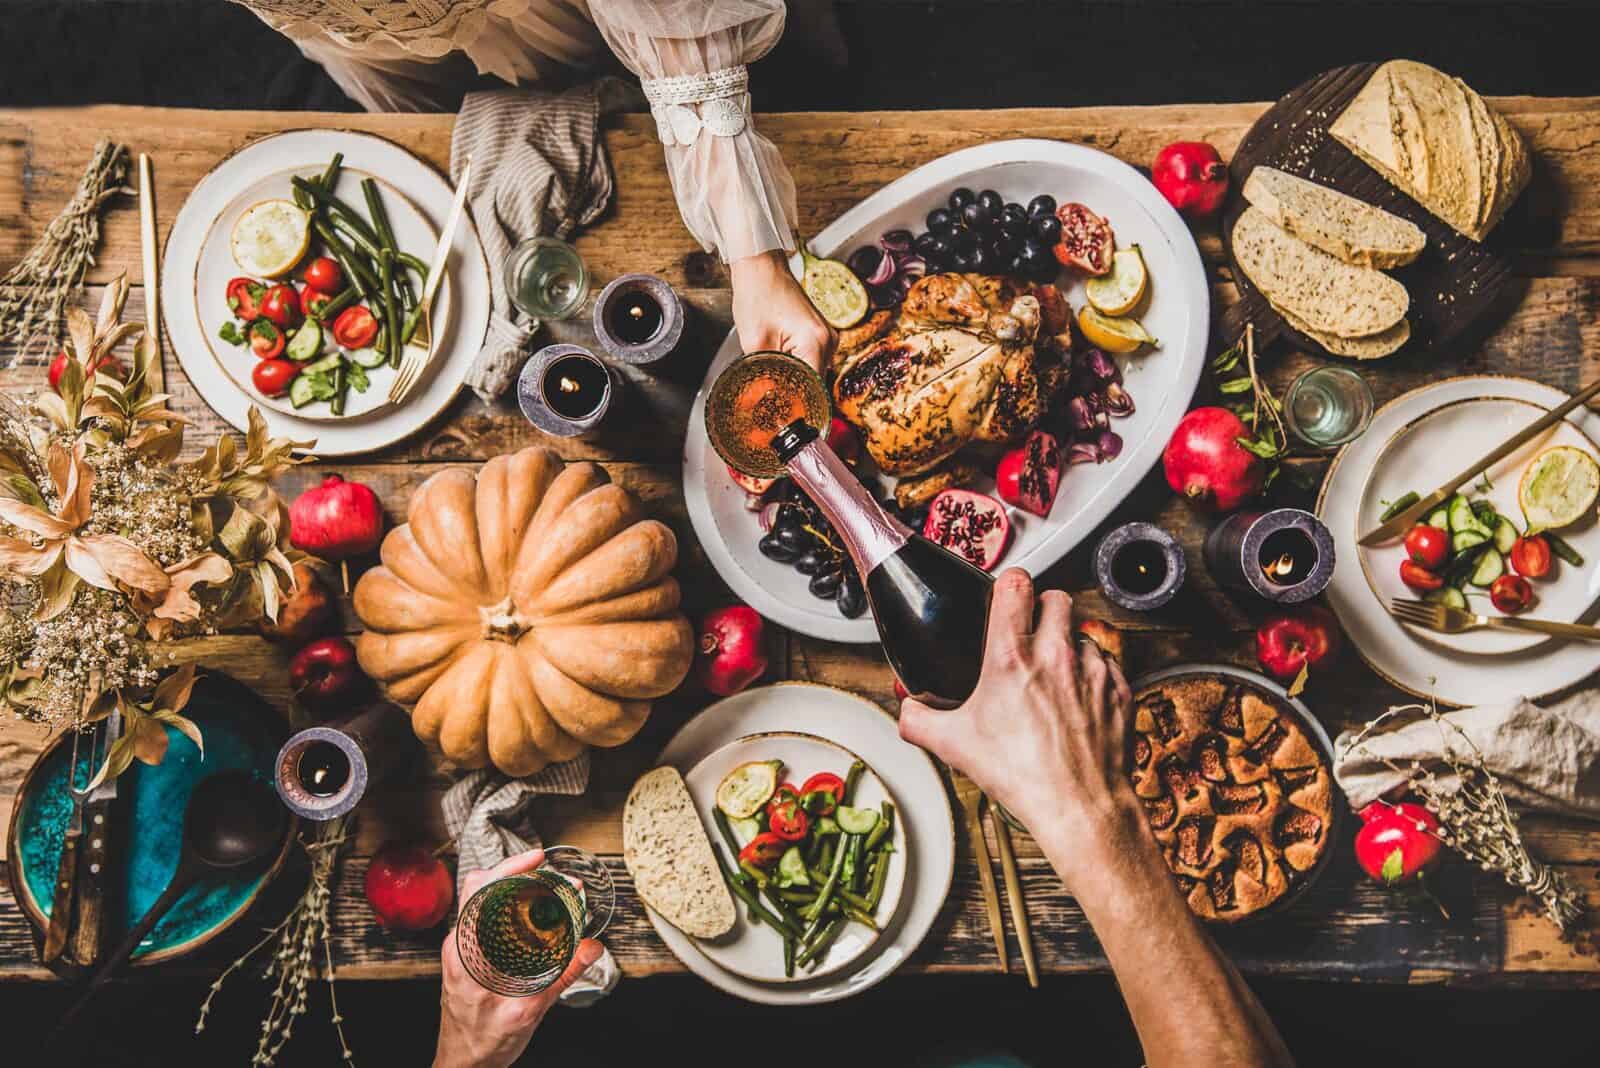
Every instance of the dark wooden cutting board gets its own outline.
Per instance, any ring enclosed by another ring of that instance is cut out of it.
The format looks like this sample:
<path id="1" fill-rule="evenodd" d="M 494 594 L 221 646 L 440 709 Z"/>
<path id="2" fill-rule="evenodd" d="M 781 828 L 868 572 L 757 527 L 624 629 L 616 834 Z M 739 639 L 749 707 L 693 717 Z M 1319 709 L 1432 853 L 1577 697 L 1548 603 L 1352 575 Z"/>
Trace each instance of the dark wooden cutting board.
<path id="1" fill-rule="evenodd" d="M 1246 324 L 1254 322 L 1257 344 L 1265 345 L 1281 337 L 1305 351 L 1327 354 L 1320 344 L 1288 325 L 1238 266 L 1230 240 L 1234 224 L 1248 205 L 1240 192 L 1248 175 L 1258 165 L 1271 166 L 1351 195 L 1414 222 L 1426 233 L 1427 247 L 1414 263 L 1386 272 L 1406 286 L 1411 300 L 1408 316 L 1412 330 L 1410 341 L 1391 358 L 1418 358 L 1442 351 L 1459 351 L 1474 344 L 1514 306 L 1521 287 L 1505 259 L 1489 246 L 1497 244 L 1505 223 L 1483 245 L 1460 235 L 1394 186 L 1330 135 L 1327 129 L 1378 68 L 1377 62 L 1336 68 L 1314 78 L 1285 95 L 1256 122 L 1241 141 L 1230 162 L 1230 190 L 1222 218 L 1223 244 L 1241 299 L 1222 316 L 1219 339 L 1226 348 L 1240 340 Z"/>

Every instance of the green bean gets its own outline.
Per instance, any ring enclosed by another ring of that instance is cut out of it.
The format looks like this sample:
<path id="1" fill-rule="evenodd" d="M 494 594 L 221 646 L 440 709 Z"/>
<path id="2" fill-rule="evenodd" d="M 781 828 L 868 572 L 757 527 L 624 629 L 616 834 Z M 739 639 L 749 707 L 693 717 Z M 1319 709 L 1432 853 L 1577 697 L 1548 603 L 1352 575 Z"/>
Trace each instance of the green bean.
<path id="1" fill-rule="evenodd" d="M 334 395 L 330 402 L 330 410 L 333 415 L 340 415 L 344 412 L 346 395 L 348 388 L 348 375 L 342 359 L 334 373 L 333 381 Z"/>
<path id="2" fill-rule="evenodd" d="M 792 978 L 795 970 L 796 946 L 794 938 L 786 934 L 783 939 L 784 961 L 785 978 Z"/>
<path id="3" fill-rule="evenodd" d="M 318 183 L 322 189 L 331 194 L 335 190 L 344 158 L 342 152 L 336 152 Z"/>
<path id="4" fill-rule="evenodd" d="M 1583 567 L 1585 558 L 1566 540 L 1555 533 L 1546 531 L 1544 535 L 1553 553 L 1562 560 L 1574 567 Z"/>
<path id="5" fill-rule="evenodd" d="M 862 910 L 846 902 L 841 913 L 847 918 L 867 927 L 876 933 L 879 928 L 873 917 Z"/>
<path id="6" fill-rule="evenodd" d="M 748 861 L 740 860 L 738 864 L 739 870 L 752 882 L 759 888 L 765 888 L 769 881 L 766 874 Z"/>
<path id="7" fill-rule="evenodd" d="M 829 877 L 819 892 L 817 900 L 803 912 L 804 917 L 810 921 L 810 926 L 805 933 L 809 937 L 821 923 L 823 912 L 838 886 L 845 856 L 850 845 L 848 839 L 836 853 Z M 849 839 L 855 836 L 845 836 Z"/>
<path id="8" fill-rule="evenodd" d="M 889 865 L 892 861 L 890 853 L 881 853 L 877 855 L 873 870 L 871 886 L 866 897 L 866 911 L 870 914 L 874 914 L 882 900 L 886 885 Z"/>
<path id="9" fill-rule="evenodd" d="M 321 310 L 314 316 L 319 320 L 325 322 L 335 317 L 340 312 L 357 301 L 360 295 L 359 290 L 352 284 L 346 287 L 340 294 L 328 300 Z"/>
<path id="10" fill-rule="evenodd" d="M 765 923 L 785 937 L 795 934 L 779 918 L 773 915 L 761 904 L 745 881 L 736 876 L 719 849 L 713 846 L 725 880 L 736 897 L 746 904 L 752 919 Z"/>
<path id="11" fill-rule="evenodd" d="M 369 177 L 362 180 L 362 187 L 373 225 L 382 246 L 396 257 L 397 263 L 400 253 L 387 213 L 382 201 L 376 181 Z M 409 308 L 416 300 L 403 267 L 396 271 L 395 282 L 398 295 L 403 306 Z"/>
<path id="12" fill-rule="evenodd" d="M 312 225 L 314 230 L 340 265 L 363 299 L 372 300 L 378 284 L 377 280 L 358 260 L 352 251 L 339 237 L 332 227 L 322 219 L 316 218 Z"/>
<path id="13" fill-rule="evenodd" d="M 413 271 L 418 274 L 422 282 L 426 282 L 429 272 L 429 266 L 416 256 L 396 249 L 396 254 L 400 265 Z"/>
<path id="14" fill-rule="evenodd" d="M 392 252 L 385 248 L 380 259 L 380 275 L 382 310 L 386 318 L 389 330 L 388 345 L 388 359 L 390 366 L 398 368 L 404 344 L 402 337 L 397 298 L 394 294 L 394 257 Z"/>
<path id="15" fill-rule="evenodd" d="M 714 806 L 713 811 L 715 823 L 729 849 L 736 858 L 741 850 L 728 818 L 719 806 Z"/>
<path id="16" fill-rule="evenodd" d="M 353 247 L 376 263 L 382 253 L 383 247 L 376 239 L 361 230 L 344 217 L 337 215 L 329 215 L 328 220 L 332 226 L 348 237 Z"/>
<path id="17" fill-rule="evenodd" d="M 326 191 L 316 184 L 298 176 L 291 176 L 291 183 L 296 189 L 304 188 L 324 210 L 330 219 L 343 221 L 351 228 L 359 232 L 366 242 L 374 248 L 379 248 L 377 237 L 369 224 L 356 212 L 330 191 Z"/>
<path id="18" fill-rule="evenodd" d="M 1419 500 L 1419 495 L 1414 491 L 1409 491 L 1389 504 L 1380 515 L 1380 522 L 1389 520 L 1413 505 Z"/>
<path id="19" fill-rule="evenodd" d="M 866 873 L 864 861 L 864 836 L 855 835 L 851 844 L 851 858 L 850 863 L 851 877 L 849 881 L 849 889 L 856 892 L 863 888 Z"/>
<path id="20" fill-rule="evenodd" d="M 851 890 L 841 887 L 835 892 L 838 899 L 848 906 L 867 912 L 871 911 L 868 899 Z"/>
<path id="21" fill-rule="evenodd" d="M 890 835 L 892 831 L 892 825 L 895 814 L 895 807 L 892 802 L 885 800 L 881 806 L 881 818 L 878 824 L 872 830 L 867 837 L 865 848 L 869 852 L 875 851 Z"/>
<path id="22" fill-rule="evenodd" d="M 800 904 L 807 905 L 814 901 L 817 895 L 816 891 L 797 887 L 781 889 L 777 891 L 784 901 L 790 904 Z"/>
<path id="23" fill-rule="evenodd" d="M 782 899 L 776 887 L 768 883 L 762 888 L 776 915 L 790 928 L 795 931 L 803 930 L 803 926 L 787 902 Z"/>
<path id="24" fill-rule="evenodd" d="M 831 837 L 823 844 L 817 867 L 823 874 L 832 868 L 835 855 L 838 845 L 838 837 Z M 822 882 L 826 881 L 825 873 Z"/>
<path id="25" fill-rule="evenodd" d="M 865 763 L 856 759 L 849 767 L 845 781 L 841 804 L 851 805 L 855 789 L 865 770 Z"/>
<path id="26" fill-rule="evenodd" d="M 841 916 L 819 930 L 814 936 L 803 941 L 803 948 L 796 961 L 797 965 L 804 966 L 811 964 L 829 947 L 846 925 L 847 921 Z"/>

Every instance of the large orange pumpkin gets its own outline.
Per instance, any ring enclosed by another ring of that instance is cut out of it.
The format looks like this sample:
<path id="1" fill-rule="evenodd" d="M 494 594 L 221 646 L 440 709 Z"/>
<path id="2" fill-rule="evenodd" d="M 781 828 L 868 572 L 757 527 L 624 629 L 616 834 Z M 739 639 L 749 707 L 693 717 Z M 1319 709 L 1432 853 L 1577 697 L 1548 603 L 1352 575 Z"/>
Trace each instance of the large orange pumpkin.
<path id="1" fill-rule="evenodd" d="M 366 628 L 356 647 L 363 670 L 384 684 L 390 699 L 410 706 L 416 735 L 461 767 L 493 766 L 520 777 L 579 754 L 587 746 L 616 746 L 630 739 L 646 720 L 652 699 L 675 689 L 687 672 L 694 653 L 692 625 L 678 612 L 680 589 L 669 573 L 676 560 L 676 538 L 665 524 L 644 517 L 638 501 L 592 462 L 567 464 L 552 450 L 536 447 L 492 459 L 477 472 L 453 468 L 430 477 L 410 499 L 406 523 L 389 532 L 381 547 L 382 565 L 363 574 L 354 594 L 354 607 Z"/>

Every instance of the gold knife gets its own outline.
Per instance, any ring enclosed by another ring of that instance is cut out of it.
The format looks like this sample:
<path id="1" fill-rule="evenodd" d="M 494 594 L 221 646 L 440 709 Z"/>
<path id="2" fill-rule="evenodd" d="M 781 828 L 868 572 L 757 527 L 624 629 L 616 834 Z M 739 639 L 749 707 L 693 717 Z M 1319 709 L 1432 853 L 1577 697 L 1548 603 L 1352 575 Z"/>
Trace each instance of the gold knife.
<path id="1" fill-rule="evenodd" d="M 1360 546 L 1372 546 L 1401 535 L 1429 513 L 1442 505 L 1463 485 L 1476 475 L 1513 452 L 1542 432 L 1557 423 L 1573 410 L 1600 394 L 1600 380 L 1596 380 L 1563 403 L 1552 409 L 1470 466 L 1458 476 L 1382 523 L 1376 528 L 1358 539 Z"/>
<path id="2" fill-rule="evenodd" d="M 951 768 L 951 777 L 963 811 L 970 845 L 978 871 L 990 925 L 1002 971 L 1009 971 L 1009 965 L 1003 921 L 996 882 L 983 830 L 981 815 L 984 796 L 977 784 Z"/>
<path id="3" fill-rule="evenodd" d="M 1009 908 L 1018 939 L 1025 970 L 1030 987 L 1039 988 L 1039 977 L 1023 890 L 1008 826 L 998 807 L 991 803 L 989 809 L 990 824 L 994 832 L 1006 886 Z"/>
<path id="4" fill-rule="evenodd" d="M 162 361 L 162 341 L 159 257 L 160 251 L 157 236 L 152 165 L 147 154 L 141 153 L 139 159 L 139 197 L 146 328 L 154 344 L 154 358 L 147 373 L 150 384 L 157 393 L 164 389 L 164 375 Z"/>

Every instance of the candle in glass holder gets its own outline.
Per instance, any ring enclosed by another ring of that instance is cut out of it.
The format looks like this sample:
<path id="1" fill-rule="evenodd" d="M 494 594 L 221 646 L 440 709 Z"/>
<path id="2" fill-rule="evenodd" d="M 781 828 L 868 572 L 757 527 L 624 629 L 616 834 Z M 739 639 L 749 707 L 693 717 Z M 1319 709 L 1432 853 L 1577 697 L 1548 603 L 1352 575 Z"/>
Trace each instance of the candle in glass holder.
<path id="1" fill-rule="evenodd" d="M 1182 587 L 1186 573 L 1186 561 L 1182 548 L 1170 534 L 1148 523 L 1132 522 L 1116 528 L 1107 534 L 1097 546 L 1094 557 L 1094 570 L 1098 584 L 1106 597 L 1114 603 L 1133 611 L 1150 611 L 1169 603 Z"/>
<path id="2" fill-rule="evenodd" d="M 555 344 L 539 350 L 524 365 L 518 384 L 518 403 L 527 419 L 541 431 L 560 437 L 577 437 L 592 431 L 602 422 L 621 388 L 621 383 L 614 371 L 587 349 L 571 344 Z"/>
<path id="3" fill-rule="evenodd" d="M 1252 592 L 1275 604 L 1303 603 L 1324 590 L 1331 579 L 1335 560 L 1334 542 L 1328 529 L 1311 513 L 1295 508 L 1281 508 L 1268 511 L 1244 511 L 1228 517 L 1209 532 L 1203 552 L 1209 572 L 1220 585 Z"/>
<path id="4" fill-rule="evenodd" d="M 403 762 L 408 749 L 415 744 L 406 712 L 392 704 L 378 703 L 343 721 L 310 727 L 292 735 L 279 751 L 275 767 L 275 787 L 284 804 L 298 816 L 319 822 L 333 819 L 354 809 L 370 785 L 379 781 Z"/>
<path id="5" fill-rule="evenodd" d="M 614 278 L 602 291 L 594 306 L 593 323 L 596 337 L 607 354 L 622 362 L 637 365 L 654 364 L 666 358 L 678 344 L 685 328 L 687 309 L 682 299 L 665 280 L 649 274 L 633 273 Z"/>

